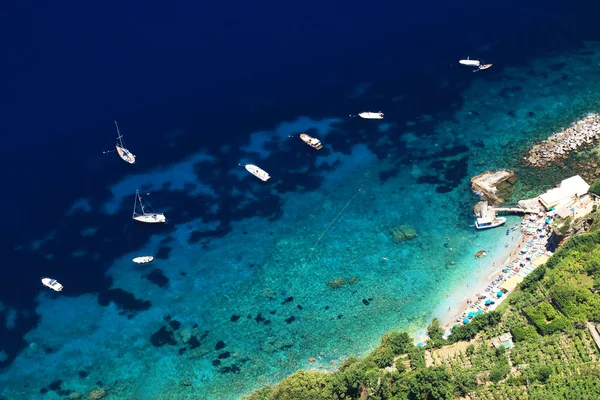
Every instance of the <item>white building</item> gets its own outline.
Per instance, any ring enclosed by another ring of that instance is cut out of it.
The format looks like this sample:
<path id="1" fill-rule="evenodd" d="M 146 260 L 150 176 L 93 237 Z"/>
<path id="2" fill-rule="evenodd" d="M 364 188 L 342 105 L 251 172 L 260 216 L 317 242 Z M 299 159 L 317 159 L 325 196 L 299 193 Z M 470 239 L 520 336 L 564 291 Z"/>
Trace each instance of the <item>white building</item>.
<path id="1" fill-rule="evenodd" d="M 552 189 L 541 195 L 539 199 L 543 206 L 547 209 L 558 206 L 567 206 L 569 205 L 578 198 L 588 193 L 590 186 L 578 174 L 562 181 L 557 188 Z"/>

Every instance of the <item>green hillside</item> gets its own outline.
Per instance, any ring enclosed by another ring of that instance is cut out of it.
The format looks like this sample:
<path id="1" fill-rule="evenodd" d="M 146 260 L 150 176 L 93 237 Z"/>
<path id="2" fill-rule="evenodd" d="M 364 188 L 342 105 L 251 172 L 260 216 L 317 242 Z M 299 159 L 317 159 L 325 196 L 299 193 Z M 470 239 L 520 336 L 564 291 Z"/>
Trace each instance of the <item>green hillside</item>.
<path id="1" fill-rule="evenodd" d="M 583 220 L 572 222 L 573 230 L 580 231 L 583 225 L 588 232 L 570 237 L 548 261 L 525 278 L 517 290 L 510 294 L 497 310 L 473 318 L 471 323 L 455 328 L 447 340 L 442 339 L 438 321 L 434 320 L 428 329 L 430 339 L 424 347 L 414 347 L 408 334 L 397 332 L 389 333 L 383 337 L 380 346 L 364 359 L 351 358 L 344 361 L 337 372 L 297 371 L 273 387 L 265 387 L 251 394 L 246 400 L 373 399 L 415 399 L 426 400 L 462 398 L 467 399 L 544 399 L 600 399 L 600 354 L 591 333 L 596 331 L 595 324 L 600 321 L 600 215 L 595 211 Z M 494 347 L 492 339 L 510 332 L 514 347 L 506 349 L 501 345 Z"/>

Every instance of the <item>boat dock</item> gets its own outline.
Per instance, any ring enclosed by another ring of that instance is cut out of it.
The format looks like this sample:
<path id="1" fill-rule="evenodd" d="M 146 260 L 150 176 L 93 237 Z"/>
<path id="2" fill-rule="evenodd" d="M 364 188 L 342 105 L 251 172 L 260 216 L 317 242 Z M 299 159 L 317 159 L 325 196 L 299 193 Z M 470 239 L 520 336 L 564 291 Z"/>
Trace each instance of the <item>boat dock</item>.
<path id="1" fill-rule="evenodd" d="M 487 218 L 494 219 L 499 212 L 523 214 L 537 214 L 542 210 L 537 197 L 536 198 L 523 200 L 519 201 L 517 206 L 507 207 L 493 207 L 489 205 L 487 201 L 479 202 L 475 207 L 475 215 L 481 218 Z"/>

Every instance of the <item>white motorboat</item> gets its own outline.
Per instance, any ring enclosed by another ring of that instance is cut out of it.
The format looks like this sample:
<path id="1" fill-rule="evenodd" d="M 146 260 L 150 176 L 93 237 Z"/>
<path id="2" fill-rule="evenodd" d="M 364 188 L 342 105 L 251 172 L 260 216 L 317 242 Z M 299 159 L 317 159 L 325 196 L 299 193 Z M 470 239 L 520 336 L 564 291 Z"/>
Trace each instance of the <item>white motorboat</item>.
<path id="1" fill-rule="evenodd" d="M 260 168 L 252 164 L 246 164 L 245 166 L 246 170 L 255 176 L 263 181 L 267 181 L 270 177 L 270 176 L 267 172 Z"/>
<path id="2" fill-rule="evenodd" d="M 504 217 L 496 217 L 492 219 L 492 218 L 487 217 L 483 217 L 481 218 L 477 218 L 475 223 L 476 229 L 480 230 L 485 229 L 497 227 L 502 225 L 506 222 L 506 218 Z"/>
<path id="3" fill-rule="evenodd" d="M 366 119 L 382 119 L 384 118 L 384 114 L 381 112 L 363 112 L 359 114 L 358 114 L 361 118 Z"/>
<path id="4" fill-rule="evenodd" d="M 474 66 L 478 67 L 480 65 L 480 61 L 478 60 L 472 60 L 468 57 L 465 61 L 465 59 L 459 61 L 460 64 L 470 66 Z"/>
<path id="5" fill-rule="evenodd" d="M 299 134 L 301 140 L 311 147 L 317 150 L 319 150 L 323 148 L 323 147 L 319 139 L 315 138 L 312 137 L 304 133 Z"/>
<path id="6" fill-rule="evenodd" d="M 136 263 L 141 264 L 152 262 L 154 259 L 154 257 L 152 256 L 141 256 L 133 259 L 132 261 Z"/>
<path id="7" fill-rule="evenodd" d="M 118 125 L 116 121 L 115 122 L 114 120 L 118 135 L 117 139 L 119 142 L 115 145 L 117 153 L 118 153 L 121 158 L 122 159 L 126 162 L 130 164 L 134 164 L 136 156 L 127 149 L 125 144 L 123 140 L 123 136 L 120 133 Z"/>
<path id="8" fill-rule="evenodd" d="M 42 278 L 41 281 L 42 282 L 44 286 L 48 287 L 55 291 L 62 291 L 63 287 L 61 284 L 54 279 L 50 278 Z"/>
<path id="9" fill-rule="evenodd" d="M 140 196 L 139 191 L 136 190 L 136 195 L 134 203 L 133 215 L 132 218 L 137 221 L 147 223 L 163 223 L 167 222 L 165 215 L 161 213 L 157 213 L 152 210 L 154 212 L 147 212 Z M 142 213 L 140 214 L 136 213 L 137 207 L 138 200 L 139 201 Z"/>

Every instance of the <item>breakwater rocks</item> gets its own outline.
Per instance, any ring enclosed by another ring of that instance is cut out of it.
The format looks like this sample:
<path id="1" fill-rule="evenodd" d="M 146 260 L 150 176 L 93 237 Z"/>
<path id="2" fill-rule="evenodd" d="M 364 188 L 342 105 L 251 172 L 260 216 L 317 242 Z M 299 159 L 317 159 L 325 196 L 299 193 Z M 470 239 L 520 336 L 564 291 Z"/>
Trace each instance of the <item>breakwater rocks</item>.
<path id="1" fill-rule="evenodd" d="M 586 117 L 576 122 L 568 128 L 560 132 L 554 134 L 547 139 L 532 147 L 524 158 L 525 163 L 533 167 L 545 167 L 559 164 L 573 152 L 576 152 L 579 147 L 586 145 L 590 145 L 600 138 L 600 114 L 588 114 Z"/>
<path id="2" fill-rule="evenodd" d="M 471 178 L 471 183 L 472 189 L 483 201 L 487 201 L 490 205 L 495 206 L 503 204 L 510 196 L 513 190 L 513 186 L 517 181 L 518 179 L 512 170 L 501 170 L 496 172 L 488 171 Z"/>

